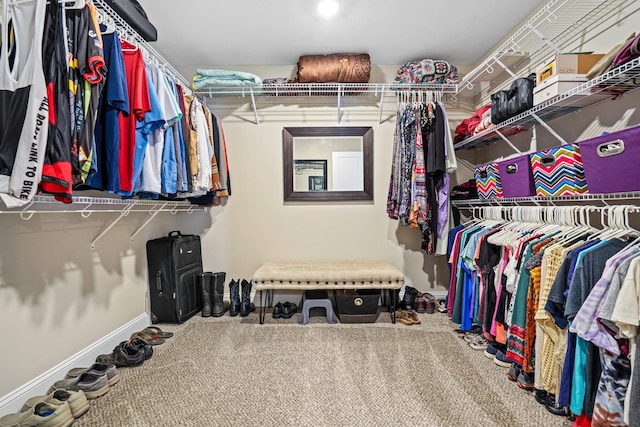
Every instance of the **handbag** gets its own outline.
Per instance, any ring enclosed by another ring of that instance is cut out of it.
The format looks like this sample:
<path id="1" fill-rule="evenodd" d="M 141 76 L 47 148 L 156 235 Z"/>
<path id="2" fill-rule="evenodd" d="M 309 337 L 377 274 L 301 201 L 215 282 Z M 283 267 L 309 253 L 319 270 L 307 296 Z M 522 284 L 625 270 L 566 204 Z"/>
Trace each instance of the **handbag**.
<path id="1" fill-rule="evenodd" d="M 511 85 L 510 89 L 499 91 L 491 95 L 492 104 L 491 109 L 491 123 L 498 124 L 512 117 L 533 107 L 533 90 L 536 85 L 536 75 L 533 73 L 526 77 L 516 79 Z"/>

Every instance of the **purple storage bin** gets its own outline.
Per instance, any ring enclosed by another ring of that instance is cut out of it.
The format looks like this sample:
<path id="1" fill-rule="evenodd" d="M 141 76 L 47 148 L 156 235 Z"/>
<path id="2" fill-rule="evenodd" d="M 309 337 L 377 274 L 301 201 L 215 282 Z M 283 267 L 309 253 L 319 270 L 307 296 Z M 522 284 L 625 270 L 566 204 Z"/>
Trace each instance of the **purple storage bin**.
<path id="1" fill-rule="evenodd" d="M 640 191 L 640 125 L 579 142 L 587 184 L 590 193 L 608 193 Z"/>
<path id="2" fill-rule="evenodd" d="M 536 193 L 529 155 L 528 154 L 498 162 L 498 169 L 501 180 L 503 192 L 503 197 L 507 198 L 535 196 Z"/>

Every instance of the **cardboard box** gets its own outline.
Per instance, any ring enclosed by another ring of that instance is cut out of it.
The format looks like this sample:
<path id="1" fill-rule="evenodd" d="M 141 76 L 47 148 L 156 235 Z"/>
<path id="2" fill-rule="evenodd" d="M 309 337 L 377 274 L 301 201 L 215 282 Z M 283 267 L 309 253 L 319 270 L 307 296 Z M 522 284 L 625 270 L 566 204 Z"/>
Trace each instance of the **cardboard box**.
<path id="1" fill-rule="evenodd" d="M 586 74 L 592 67 L 597 62 L 605 55 L 603 54 L 592 54 L 581 53 L 577 54 L 558 54 L 548 60 L 536 70 L 537 82 L 537 86 L 550 78 L 560 74 Z"/>

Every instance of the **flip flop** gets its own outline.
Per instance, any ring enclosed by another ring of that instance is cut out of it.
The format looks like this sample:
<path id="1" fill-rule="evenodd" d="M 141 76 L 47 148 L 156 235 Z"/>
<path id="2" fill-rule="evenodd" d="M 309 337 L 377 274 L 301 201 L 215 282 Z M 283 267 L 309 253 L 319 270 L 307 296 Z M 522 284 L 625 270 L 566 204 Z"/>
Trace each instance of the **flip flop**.
<path id="1" fill-rule="evenodd" d="M 165 339 L 156 335 L 152 335 L 142 332 L 138 332 L 131 335 L 131 339 L 137 338 L 141 339 L 151 345 L 159 345 L 164 343 Z"/>
<path id="2" fill-rule="evenodd" d="M 146 328 L 141 332 L 148 334 L 148 335 L 157 336 L 163 338 L 169 338 L 173 337 L 174 333 L 172 332 L 166 332 L 162 331 L 159 327 L 151 326 Z"/>

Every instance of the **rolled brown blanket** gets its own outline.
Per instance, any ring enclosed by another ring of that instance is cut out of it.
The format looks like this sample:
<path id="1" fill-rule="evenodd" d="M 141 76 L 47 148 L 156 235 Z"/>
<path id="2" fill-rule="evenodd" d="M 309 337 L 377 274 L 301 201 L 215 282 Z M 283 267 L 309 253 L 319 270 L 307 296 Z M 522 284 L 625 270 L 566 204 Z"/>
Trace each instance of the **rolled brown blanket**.
<path id="1" fill-rule="evenodd" d="M 343 53 L 341 54 L 311 55 L 306 55 L 300 56 L 298 63 L 298 82 L 303 83 L 325 83 L 329 82 L 348 83 L 367 83 L 370 77 L 371 65 L 369 54 L 357 54 Z"/>

